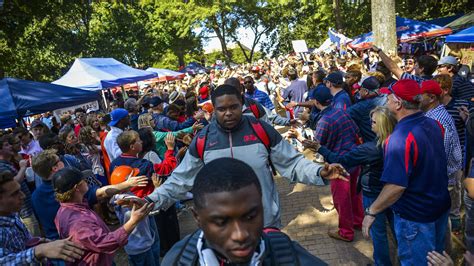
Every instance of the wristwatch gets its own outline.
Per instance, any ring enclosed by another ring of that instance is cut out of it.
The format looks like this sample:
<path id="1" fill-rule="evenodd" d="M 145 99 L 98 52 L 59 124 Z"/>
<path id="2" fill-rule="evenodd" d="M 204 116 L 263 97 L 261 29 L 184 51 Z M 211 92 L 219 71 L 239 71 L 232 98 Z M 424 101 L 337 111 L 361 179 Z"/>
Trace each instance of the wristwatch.
<path id="1" fill-rule="evenodd" d="M 371 213 L 370 212 L 369 208 L 371 207 L 367 207 L 364 211 L 364 214 L 369 216 L 376 217 L 376 215 Z"/>

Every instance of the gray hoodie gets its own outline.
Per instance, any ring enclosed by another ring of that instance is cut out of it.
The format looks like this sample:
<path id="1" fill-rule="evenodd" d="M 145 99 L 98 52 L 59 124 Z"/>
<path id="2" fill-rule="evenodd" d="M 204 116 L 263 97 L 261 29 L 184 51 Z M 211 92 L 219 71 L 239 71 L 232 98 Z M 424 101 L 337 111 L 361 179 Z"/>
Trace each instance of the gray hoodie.
<path id="1" fill-rule="evenodd" d="M 253 116 L 243 115 L 239 125 L 231 130 L 224 130 L 215 120 L 197 134 L 183 160 L 173 172 L 166 182 L 145 198 L 149 201 L 155 202 L 155 209 L 165 209 L 171 206 L 175 201 L 185 199 L 186 192 L 191 190 L 196 176 L 200 169 L 207 163 L 218 158 L 229 157 L 241 160 L 251 166 L 259 179 L 262 189 L 262 199 L 264 210 L 264 226 L 281 228 L 280 203 L 278 193 L 269 163 L 269 158 L 280 175 L 294 182 L 317 185 L 326 185 L 320 174 L 321 166 L 306 159 L 299 153 L 270 125 L 264 122 L 260 122 L 270 140 L 270 155 L 265 145 L 259 140 L 251 126 L 251 122 L 256 123 L 257 121 Z M 206 133 L 207 132 L 203 161 L 198 155 L 196 147 L 196 139 Z"/>

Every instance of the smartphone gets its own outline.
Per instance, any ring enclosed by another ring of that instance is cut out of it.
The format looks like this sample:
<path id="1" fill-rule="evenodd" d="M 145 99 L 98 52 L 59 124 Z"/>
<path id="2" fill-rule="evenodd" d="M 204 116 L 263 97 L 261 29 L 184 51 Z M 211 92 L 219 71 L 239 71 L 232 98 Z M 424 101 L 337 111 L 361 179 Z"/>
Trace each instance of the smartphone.
<path id="1" fill-rule="evenodd" d="M 116 202 L 117 204 L 121 206 L 128 205 L 129 202 L 131 202 L 138 205 L 138 207 L 140 207 L 147 203 L 146 202 L 145 200 L 136 196 L 135 196 L 129 195 L 131 196 L 126 196 L 121 199 L 118 199 Z"/>

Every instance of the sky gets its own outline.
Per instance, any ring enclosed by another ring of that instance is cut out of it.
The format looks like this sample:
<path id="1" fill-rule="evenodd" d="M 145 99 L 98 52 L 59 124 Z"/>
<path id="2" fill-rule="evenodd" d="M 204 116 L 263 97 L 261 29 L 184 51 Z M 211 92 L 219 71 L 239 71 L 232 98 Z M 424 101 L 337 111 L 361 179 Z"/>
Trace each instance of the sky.
<path id="1" fill-rule="evenodd" d="M 243 28 L 239 28 L 238 31 L 239 39 L 242 44 L 250 48 L 251 48 L 255 36 L 252 30 Z M 215 37 L 207 40 L 208 41 L 203 41 L 203 44 L 204 50 L 220 49 L 221 45 L 219 39 Z M 260 46 L 258 43 L 255 50 L 258 51 L 260 50 Z M 265 36 L 260 39 L 260 41 L 264 41 L 265 40 Z M 232 41 L 229 41 L 228 44 L 232 44 Z M 213 34 L 211 34 L 211 36 L 216 36 Z"/>

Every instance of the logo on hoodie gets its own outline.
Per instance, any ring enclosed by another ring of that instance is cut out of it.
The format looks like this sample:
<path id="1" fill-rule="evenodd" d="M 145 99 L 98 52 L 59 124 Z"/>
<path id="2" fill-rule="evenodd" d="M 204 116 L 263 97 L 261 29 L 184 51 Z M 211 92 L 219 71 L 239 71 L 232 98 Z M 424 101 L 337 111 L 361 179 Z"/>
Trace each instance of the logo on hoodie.
<path id="1" fill-rule="evenodd" d="M 244 138 L 244 142 L 249 142 L 258 140 L 257 139 L 257 137 L 255 135 L 251 134 L 249 135 L 245 135 Z"/>

